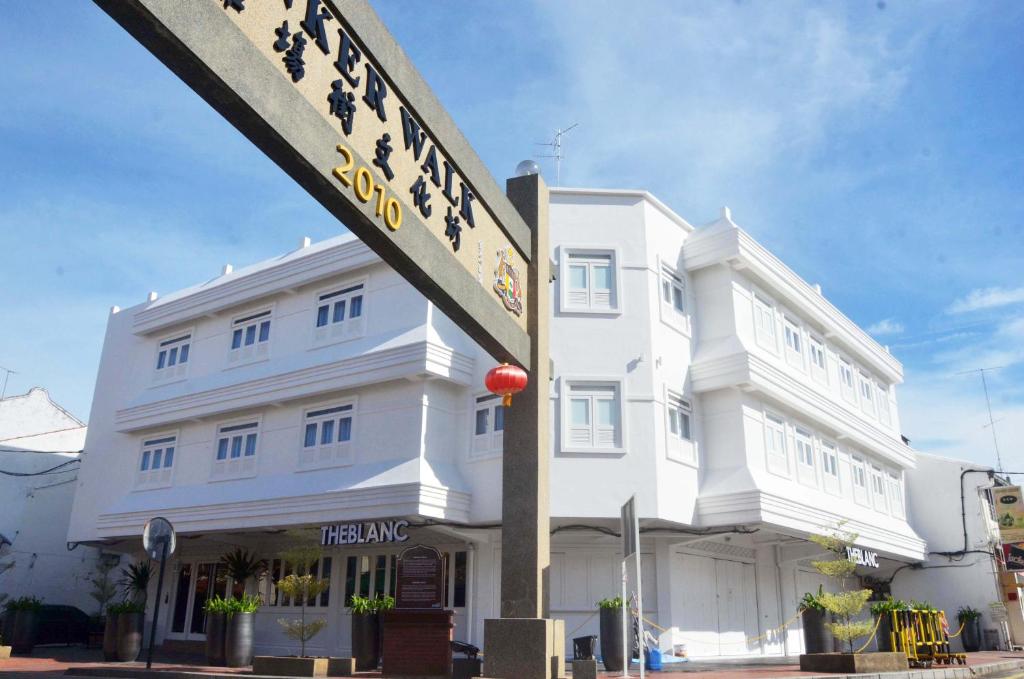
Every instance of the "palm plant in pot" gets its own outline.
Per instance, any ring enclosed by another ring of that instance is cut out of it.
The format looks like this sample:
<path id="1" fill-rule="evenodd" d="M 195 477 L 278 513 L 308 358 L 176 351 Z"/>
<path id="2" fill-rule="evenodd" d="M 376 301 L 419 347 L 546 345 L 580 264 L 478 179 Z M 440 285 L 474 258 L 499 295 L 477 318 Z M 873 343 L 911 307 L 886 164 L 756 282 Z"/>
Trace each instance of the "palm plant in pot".
<path id="1" fill-rule="evenodd" d="M 618 672 L 624 668 L 625 656 L 623 645 L 623 630 L 622 613 L 623 601 L 621 595 L 613 598 L 606 598 L 597 602 L 600 618 L 600 649 L 602 660 L 606 670 L 610 672 Z"/>
<path id="2" fill-rule="evenodd" d="M 14 654 L 30 654 L 34 648 L 38 621 L 38 614 L 42 606 L 42 600 L 32 596 L 24 596 L 8 601 L 4 604 L 6 613 L 5 630 L 9 636 L 9 643 Z"/>
<path id="3" fill-rule="evenodd" d="M 878 652 L 890 652 L 894 650 L 892 637 L 893 623 L 893 618 L 901 612 L 910 610 L 910 605 L 905 601 L 898 599 L 893 599 L 890 595 L 883 600 L 871 604 L 870 609 L 871 614 L 878 620 L 878 625 L 875 638 Z"/>
<path id="4" fill-rule="evenodd" d="M 957 619 L 963 627 L 961 634 L 961 639 L 965 652 L 976 652 L 980 650 L 981 645 L 980 622 L 981 614 L 979 610 L 969 606 L 959 608 L 957 615 Z"/>
<path id="5" fill-rule="evenodd" d="M 129 565 L 126 569 L 121 569 L 122 577 L 121 583 L 124 587 L 126 599 L 117 616 L 117 654 L 119 660 L 127 662 L 135 661 L 141 651 L 143 637 L 145 610 L 148 588 L 154 572 L 151 562 L 147 561 Z"/>
<path id="6" fill-rule="evenodd" d="M 376 670 L 381 660 L 382 636 L 381 613 L 394 608 L 395 600 L 389 595 L 378 595 L 373 599 L 356 595 L 351 597 L 349 606 L 352 617 L 352 655 L 356 663 L 356 669 L 360 671 Z"/>
<path id="7" fill-rule="evenodd" d="M 822 653 L 827 652 L 828 645 L 826 631 L 827 611 L 822 603 L 823 587 L 819 584 L 818 593 L 806 592 L 800 602 L 800 610 L 803 633 L 805 653 Z"/>
<path id="8" fill-rule="evenodd" d="M 227 609 L 223 656 L 227 665 L 231 667 L 242 667 L 251 664 L 253 654 L 254 614 L 262 603 L 259 597 L 247 594 L 249 581 L 256 578 L 266 571 L 267 565 L 266 560 L 257 558 L 246 550 L 240 548 L 222 556 L 220 562 L 234 583 L 234 596 L 228 601 Z"/>

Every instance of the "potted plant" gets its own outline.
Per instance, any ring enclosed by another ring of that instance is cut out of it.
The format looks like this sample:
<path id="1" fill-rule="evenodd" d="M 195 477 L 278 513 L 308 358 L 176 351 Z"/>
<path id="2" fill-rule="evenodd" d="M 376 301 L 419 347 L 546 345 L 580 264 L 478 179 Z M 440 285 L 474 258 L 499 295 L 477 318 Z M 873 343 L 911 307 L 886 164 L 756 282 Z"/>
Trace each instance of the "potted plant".
<path id="1" fill-rule="evenodd" d="M 117 615 L 117 660 L 124 662 L 134 662 L 138 657 L 142 648 L 145 604 L 135 601 L 126 601 L 121 605 Z"/>
<path id="2" fill-rule="evenodd" d="M 103 650 L 104 660 L 109 662 L 118 660 L 117 650 L 118 636 L 118 618 L 123 607 L 123 603 L 116 603 L 106 606 L 106 615 L 104 623 Z"/>
<path id="3" fill-rule="evenodd" d="M 130 565 L 121 571 L 123 577 L 121 581 L 125 591 L 126 600 L 119 612 L 117 623 L 118 636 L 117 647 L 118 659 L 125 662 L 135 661 L 141 651 L 144 631 L 145 607 L 149 584 L 153 575 L 153 568 L 150 561 Z"/>
<path id="4" fill-rule="evenodd" d="M 329 588 L 330 581 L 310 573 L 311 566 L 320 559 L 320 549 L 318 545 L 296 547 L 282 554 L 284 561 L 292 566 L 293 573 L 275 582 L 277 589 L 285 598 L 294 600 L 300 606 L 300 619 L 281 618 L 277 621 L 284 629 L 286 636 L 300 643 L 300 656 L 293 657 L 254 656 L 253 661 L 253 674 L 283 676 L 325 676 L 330 662 L 328 658 L 315 658 L 306 656 L 306 642 L 310 640 L 326 626 L 326 620 L 321 617 L 306 621 L 306 605 Z"/>
<path id="5" fill-rule="evenodd" d="M 230 605 L 228 600 L 218 595 L 214 595 L 206 599 L 203 605 L 203 609 L 206 616 L 205 627 L 205 651 L 207 664 L 213 666 L 225 666 L 225 653 L 226 620 Z"/>
<path id="6" fill-rule="evenodd" d="M 625 659 L 625 654 L 623 646 L 623 634 L 622 613 L 623 601 L 621 597 L 603 599 L 597 602 L 600 618 L 600 648 L 602 660 L 606 670 L 610 672 L 617 672 L 623 670 Z"/>
<path id="7" fill-rule="evenodd" d="M 957 620 L 964 626 L 961 635 L 961 641 L 966 652 L 976 652 L 980 650 L 981 646 L 980 620 L 981 614 L 979 610 L 969 606 L 959 608 L 957 614 Z"/>
<path id="8" fill-rule="evenodd" d="M 810 540 L 826 550 L 832 558 L 812 561 L 812 565 L 819 573 L 837 581 L 840 592 L 821 592 L 817 599 L 833 620 L 824 624 L 835 640 L 845 646 L 846 652 L 830 653 L 805 653 L 800 656 L 800 671 L 849 673 L 902 671 L 908 668 L 906 655 L 902 653 L 882 652 L 863 654 L 854 648 L 854 640 L 870 635 L 876 626 L 873 620 L 859 618 L 872 593 L 868 588 L 850 588 L 848 584 L 855 574 L 856 564 L 848 557 L 858 534 L 844 530 L 841 523 L 825 535 L 811 535 Z"/>
<path id="9" fill-rule="evenodd" d="M 352 617 L 352 654 L 358 671 L 376 670 L 380 662 L 382 644 L 381 613 L 394 607 L 394 599 L 386 594 L 383 598 L 379 595 L 373 599 L 356 595 L 351 597 L 349 606 Z"/>
<path id="10" fill-rule="evenodd" d="M 890 595 L 883 600 L 871 604 L 870 609 L 871 614 L 878 620 L 875 638 L 877 650 L 881 652 L 890 652 L 895 650 L 892 643 L 893 613 L 910 610 L 910 605 L 906 602 L 899 599 L 893 599 Z"/>
<path id="11" fill-rule="evenodd" d="M 262 603 L 258 595 L 243 594 L 227 600 L 226 625 L 224 636 L 224 662 L 229 667 L 243 667 L 251 664 L 253 655 L 254 615 Z"/>
<path id="12" fill-rule="evenodd" d="M 249 580 L 257 577 L 266 571 L 268 562 L 264 559 L 260 559 L 246 550 L 239 548 L 220 557 L 220 565 L 224 568 L 227 575 L 233 579 L 235 589 L 233 596 L 237 597 L 247 592 Z"/>
<path id="13" fill-rule="evenodd" d="M 800 602 L 800 610 L 805 653 L 821 653 L 826 652 L 828 647 L 826 631 L 827 612 L 821 602 L 823 591 L 823 587 L 819 585 L 818 593 L 806 592 Z"/>
<path id="14" fill-rule="evenodd" d="M 5 623 L 5 631 L 9 637 L 12 653 L 17 654 L 30 654 L 34 648 L 38 619 L 38 614 L 42 606 L 41 600 L 32 596 L 25 596 L 5 602 L 8 623 Z"/>

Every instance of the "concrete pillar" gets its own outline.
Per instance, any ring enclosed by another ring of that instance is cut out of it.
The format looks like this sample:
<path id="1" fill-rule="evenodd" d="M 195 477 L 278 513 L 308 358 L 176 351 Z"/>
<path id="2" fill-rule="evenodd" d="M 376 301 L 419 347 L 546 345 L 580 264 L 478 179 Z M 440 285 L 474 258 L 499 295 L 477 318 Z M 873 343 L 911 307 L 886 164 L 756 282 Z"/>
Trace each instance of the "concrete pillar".
<path id="1" fill-rule="evenodd" d="M 505 412 L 502 494 L 502 537 L 500 599 L 500 619 L 485 620 L 485 676 L 503 679 L 550 679 L 564 673 L 564 626 L 549 619 L 550 519 L 549 515 L 550 401 L 549 325 L 550 313 L 550 261 L 548 227 L 549 190 L 538 174 L 508 179 L 506 190 L 510 200 L 532 231 L 530 262 L 527 267 L 527 326 L 531 341 L 530 372 L 527 389 L 513 397 L 512 406 Z"/>

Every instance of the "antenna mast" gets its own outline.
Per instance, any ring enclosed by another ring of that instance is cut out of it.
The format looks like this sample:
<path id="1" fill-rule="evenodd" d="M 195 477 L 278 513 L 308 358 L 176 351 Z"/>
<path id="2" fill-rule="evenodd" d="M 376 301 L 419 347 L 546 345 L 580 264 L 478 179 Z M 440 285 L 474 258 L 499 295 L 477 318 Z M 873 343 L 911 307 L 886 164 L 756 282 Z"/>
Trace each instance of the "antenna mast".
<path id="1" fill-rule="evenodd" d="M 981 368 L 968 371 L 958 374 L 964 374 L 976 372 L 980 373 L 986 404 L 989 420 L 989 422 L 986 428 L 991 428 L 993 442 L 997 460 L 997 469 L 1002 474 L 1003 468 L 995 426 L 996 421 L 993 417 L 985 373 L 987 371 L 1000 370 L 1004 366 L 996 366 L 998 367 Z"/>
<path id="2" fill-rule="evenodd" d="M 556 178 L 555 186 L 560 185 L 560 167 L 561 161 L 564 157 L 562 150 L 562 137 L 570 131 L 578 126 L 578 122 L 564 129 L 558 128 L 552 141 L 536 143 L 535 145 L 552 147 L 553 154 L 536 156 L 543 158 L 555 158 Z"/>
<path id="3" fill-rule="evenodd" d="M 4 371 L 4 377 L 3 381 L 2 388 L 0 388 L 0 400 L 3 400 L 5 397 L 6 389 L 9 377 L 12 374 L 17 374 L 17 372 L 6 368 L 0 365 L 0 371 Z"/>

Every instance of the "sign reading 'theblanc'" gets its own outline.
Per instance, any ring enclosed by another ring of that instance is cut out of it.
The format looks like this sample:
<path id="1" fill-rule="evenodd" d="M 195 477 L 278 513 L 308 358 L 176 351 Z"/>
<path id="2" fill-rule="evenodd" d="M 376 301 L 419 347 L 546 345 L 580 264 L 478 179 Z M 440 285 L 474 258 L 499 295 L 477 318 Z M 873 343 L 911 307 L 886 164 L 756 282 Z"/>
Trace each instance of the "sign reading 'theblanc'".
<path id="1" fill-rule="evenodd" d="M 529 338 L 526 331 L 526 268 L 531 247 L 529 229 L 365 0 L 95 0 L 103 8 L 384 259 L 497 358 L 529 366 Z"/>
<path id="2" fill-rule="evenodd" d="M 409 524 L 407 520 L 389 520 L 372 522 L 326 525 L 321 527 L 321 546 L 358 544 L 397 543 L 405 542 L 409 536 L 405 531 Z"/>

